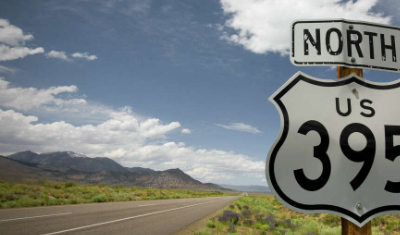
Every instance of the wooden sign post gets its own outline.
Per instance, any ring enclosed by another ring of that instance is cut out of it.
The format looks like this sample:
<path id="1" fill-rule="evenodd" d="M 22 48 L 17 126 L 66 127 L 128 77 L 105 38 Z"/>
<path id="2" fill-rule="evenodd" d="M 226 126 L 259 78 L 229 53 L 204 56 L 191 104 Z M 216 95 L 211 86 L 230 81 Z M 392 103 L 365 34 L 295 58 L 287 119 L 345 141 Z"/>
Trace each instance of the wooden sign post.
<path id="1" fill-rule="evenodd" d="M 362 227 L 359 227 L 351 222 L 343 218 L 341 218 L 342 230 L 342 235 L 371 235 L 371 221 L 366 224 Z M 338 66 L 337 69 L 337 78 L 339 79 L 347 76 L 351 74 L 355 74 L 360 77 L 363 77 L 363 71 L 362 69 L 358 69 Z"/>

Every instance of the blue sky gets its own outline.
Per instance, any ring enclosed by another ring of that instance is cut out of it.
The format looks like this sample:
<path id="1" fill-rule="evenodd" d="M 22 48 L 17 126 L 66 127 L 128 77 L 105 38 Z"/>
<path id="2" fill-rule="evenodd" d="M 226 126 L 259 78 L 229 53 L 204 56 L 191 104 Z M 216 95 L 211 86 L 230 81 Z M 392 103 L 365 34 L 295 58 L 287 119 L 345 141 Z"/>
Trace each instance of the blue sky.
<path id="1" fill-rule="evenodd" d="M 396 0 L 323 1 L 311 0 L 301 1 L 287 0 L 283 1 L 195 0 L 186 1 L 116 0 L 29 1 L 3 0 L 0 4 L 0 126 L 0 153 L 5 155 L 24 150 L 43 152 L 62 150 L 81 152 L 91 157 L 109 157 L 126 166 L 139 166 L 162 170 L 172 168 L 180 168 L 195 178 L 205 182 L 266 185 L 264 171 L 265 158 L 279 131 L 279 113 L 268 100 L 269 96 L 296 72 L 300 71 L 319 78 L 334 79 L 337 72 L 329 67 L 294 67 L 288 57 L 290 23 L 295 19 L 338 18 L 379 22 L 400 26 L 399 4 Z M 365 79 L 384 82 L 398 79 L 398 74 L 365 70 Z"/>

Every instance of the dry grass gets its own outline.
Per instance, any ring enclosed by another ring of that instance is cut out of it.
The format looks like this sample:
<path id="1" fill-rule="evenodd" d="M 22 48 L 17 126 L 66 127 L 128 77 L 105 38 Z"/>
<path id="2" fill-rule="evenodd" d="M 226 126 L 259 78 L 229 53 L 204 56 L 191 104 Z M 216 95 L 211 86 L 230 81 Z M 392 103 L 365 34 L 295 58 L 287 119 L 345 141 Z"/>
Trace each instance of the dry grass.
<path id="1" fill-rule="evenodd" d="M 35 206 L 60 205 L 88 203 L 112 202 L 125 201 L 153 200 L 164 199 L 193 198 L 220 196 L 225 196 L 225 193 L 214 191 L 199 191 L 175 189 L 142 188 L 136 187 L 117 186 L 95 185 L 77 185 L 73 183 L 53 183 L 43 180 L 35 180 L 24 183 L 0 182 L 0 208 L 30 207 Z"/>

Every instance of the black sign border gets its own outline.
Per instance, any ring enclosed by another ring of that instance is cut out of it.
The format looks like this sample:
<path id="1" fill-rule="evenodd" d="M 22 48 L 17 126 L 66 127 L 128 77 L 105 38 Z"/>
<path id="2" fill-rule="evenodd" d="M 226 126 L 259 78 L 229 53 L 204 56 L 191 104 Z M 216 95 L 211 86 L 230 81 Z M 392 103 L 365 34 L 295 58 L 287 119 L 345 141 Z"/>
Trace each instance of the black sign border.
<path id="1" fill-rule="evenodd" d="M 284 87 L 273 99 L 279 107 L 283 117 L 284 126 L 279 140 L 274 143 L 276 143 L 267 161 L 269 161 L 269 167 L 266 173 L 269 178 L 273 188 L 280 198 L 290 205 L 296 208 L 307 211 L 331 211 L 345 215 L 353 219 L 361 224 L 365 221 L 370 218 L 372 219 L 376 214 L 393 211 L 400 212 L 400 205 L 390 205 L 376 208 L 361 216 L 343 208 L 337 206 L 322 204 L 309 205 L 300 203 L 293 200 L 283 193 L 283 192 L 278 185 L 276 180 L 274 166 L 277 154 L 287 137 L 289 128 L 289 117 L 286 108 L 280 99 L 293 87 L 300 81 L 303 81 L 313 85 L 325 87 L 336 87 L 346 85 L 354 82 L 360 85 L 373 89 L 384 90 L 392 89 L 400 87 L 400 81 L 394 84 L 384 85 L 380 85 L 372 84 L 358 78 L 354 75 L 349 76 L 347 79 L 339 80 L 332 82 L 326 82 L 312 79 L 303 74 L 298 74 L 297 77 Z"/>
<path id="2" fill-rule="evenodd" d="M 397 27 L 385 25 L 381 25 L 372 23 L 357 21 L 349 21 L 342 19 L 338 20 L 326 20 L 304 21 L 295 21 L 292 25 L 292 46 L 291 57 L 295 57 L 294 53 L 295 49 L 294 44 L 294 29 L 296 24 L 313 23 L 345 23 L 357 25 L 364 25 L 390 29 L 399 30 L 400 32 L 400 29 Z M 378 70 L 382 70 L 396 72 L 400 72 L 400 69 L 393 68 L 387 67 L 382 67 L 362 64 L 358 64 L 339 62 L 333 62 L 329 61 L 323 62 L 301 62 L 294 60 L 293 59 L 294 64 L 298 66 L 307 65 L 339 65 L 357 68 L 374 69 Z"/>

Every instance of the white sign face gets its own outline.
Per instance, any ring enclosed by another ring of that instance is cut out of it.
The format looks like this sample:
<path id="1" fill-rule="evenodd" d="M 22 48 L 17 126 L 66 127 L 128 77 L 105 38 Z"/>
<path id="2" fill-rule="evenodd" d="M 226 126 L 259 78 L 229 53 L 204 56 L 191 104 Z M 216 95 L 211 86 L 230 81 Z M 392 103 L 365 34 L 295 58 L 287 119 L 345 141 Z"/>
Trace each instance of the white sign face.
<path id="1" fill-rule="evenodd" d="M 266 165 L 266 173 L 268 184 L 273 193 L 283 204 L 291 209 L 305 213 L 329 213 L 338 215 L 347 219 L 361 227 L 375 216 L 387 213 L 400 213 L 400 150 L 400 80 L 390 83 L 376 83 L 364 80 L 354 75 L 338 80 L 325 80 L 313 78 L 300 72 L 298 72 L 269 98 L 280 112 L 281 122 L 281 129 L 280 134 L 269 152 Z"/>
<path id="2" fill-rule="evenodd" d="M 291 62 L 297 66 L 330 66 L 334 65 L 366 69 L 381 70 L 393 72 L 400 72 L 400 61 L 396 58 L 400 53 L 400 28 L 391 26 L 359 21 L 351 21 L 340 19 L 330 20 L 309 20 L 295 21 L 292 26 Z"/>

